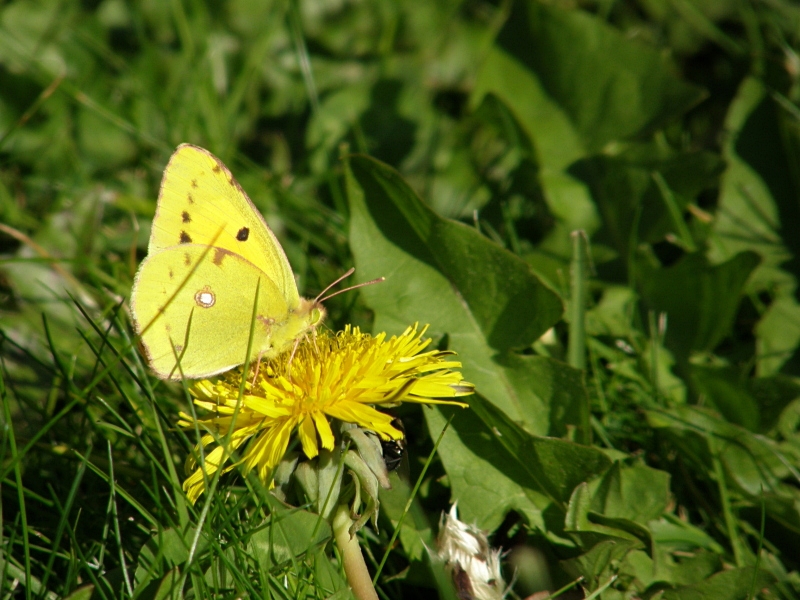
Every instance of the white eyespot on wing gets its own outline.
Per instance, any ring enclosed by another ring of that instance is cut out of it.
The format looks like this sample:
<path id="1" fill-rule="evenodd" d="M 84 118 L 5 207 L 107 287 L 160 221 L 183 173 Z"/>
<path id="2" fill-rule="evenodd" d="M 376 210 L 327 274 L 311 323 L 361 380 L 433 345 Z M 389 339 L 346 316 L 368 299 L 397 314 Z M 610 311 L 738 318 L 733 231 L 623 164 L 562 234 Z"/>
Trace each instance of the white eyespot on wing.
<path id="1" fill-rule="evenodd" d="M 209 308 L 215 305 L 216 299 L 215 295 L 209 286 L 205 286 L 195 293 L 195 301 L 198 306 L 202 308 Z"/>

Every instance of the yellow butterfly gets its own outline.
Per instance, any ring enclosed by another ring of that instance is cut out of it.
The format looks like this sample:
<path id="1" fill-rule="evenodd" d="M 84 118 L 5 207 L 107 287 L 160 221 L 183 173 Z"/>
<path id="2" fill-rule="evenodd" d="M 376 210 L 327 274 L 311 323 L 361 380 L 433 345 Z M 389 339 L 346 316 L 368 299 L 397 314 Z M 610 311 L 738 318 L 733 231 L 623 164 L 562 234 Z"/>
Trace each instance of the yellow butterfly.
<path id="1" fill-rule="evenodd" d="M 222 162 L 207 150 L 184 143 L 176 149 L 165 169 L 148 247 L 148 255 L 139 267 L 132 291 L 131 308 L 135 326 L 152 369 L 161 379 L 204 378 L 226 371 L 245 362 L 254 306 L 257 299 L 252 352 L 254 356 L 274 357 L 292 347 L 299 338 L 322 322 L 326 313 L 319 300 L 300 299 L 292 270 L 283 249 L 259 212 Z"/>

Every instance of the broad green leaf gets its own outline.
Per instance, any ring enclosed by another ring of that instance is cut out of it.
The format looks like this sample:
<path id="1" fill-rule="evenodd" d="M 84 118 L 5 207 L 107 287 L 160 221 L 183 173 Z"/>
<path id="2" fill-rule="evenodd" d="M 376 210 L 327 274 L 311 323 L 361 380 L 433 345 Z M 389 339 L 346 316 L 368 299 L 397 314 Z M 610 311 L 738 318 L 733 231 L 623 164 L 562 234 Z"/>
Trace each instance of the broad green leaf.
<path id="1" fill-rule="evenodd" d="M 595 447 L 581 445 L 565 440 L 555 438 L 535 436 L 528 433 L 492 404 L 477 396 L 470 402 L 470 408 L 490 427 L 498 443 L 503 446 L 527 474 L 533 483 L 532 488 L 564 506 L 569 500 L 576 486 L 605 471 L 610 465 L 610 461 L 604 453 Z"/>
<path id="2" fill-rule="evenodd" d="M 722 546 L 703 530 L 673 516 L 667 515 L 662 519 L 651 521 L 648 525 L 654 541 L 661 546 L 684 551 L 690 551 L 696 548 L 706 549 L 718 555 L 725 554 Z"/>
<path id="3" fill-rule="evenodd" d="M 514 510 L 524 517 L 529 525 L 542 531 L 553 541 L 569 546 L 573 543 L 557 534 L 563 526 L 563 509 L 556 508 L 549 523 L 545 524 L 546 510 L 554 502 L 544 493 L 528 471 L 524 456 L 514 455 L 502 444 L 497 433 L 472 409 L 464 410 L 445 408 L 424 411 L 431 437 L 436 440 L 451 417 L 452 421 L 438 448 L 438 453 L 446 469 L 451 489 L 452 500 L 458 502 L 460 518 L 468 523 L 473 521 L 482 529 L 493 530 L 501 524 L 509 510 Z M 522 431 L 520 435 L 528 436 Z"/>
<path id="4" fill-rule="evenodd" d="M 721 460 L 725 473 L 727 486 L 737 491 L 753 505 L 760 508 L 763 501 L 768 516 L 781 523 L 787 529 L 785 536 L 800 534 L 800 494 L 796 486 L 796 470 L 792 465 L 792 457 L 774 441 L 723 420 L 709 411 L 697 407 L 685 406 L 667 410 L 646 412 L 647 420 L 652 427 L 666 430 L 684 457 L 700 477 L 711 478 L 711 460 L 715 455 Z"/>
<path id="5" fill-rule="evenodd" d="M 754 587 L 754 568 L 741 568 L 724 571 L 696 584 L 665 591 L 661 597 L 665 600 L 740 600 L 744 598 L 750 589 L 759 590 L 773 582 L 775 577 L 760 569 L 756 574 Z"/>
<path id="6" fill-rule="evenodd" d="M 414 321 L 430 322 L 432 333 L 446 333 L 449 348 L 457 351 L 466 377 L 490 403 L 476 400 L 472 411 L 457 410 L 453 427 L 459 434 L 446 436 L 439 450 L 466 518 L 475 518 L 485 527 L 498 524 L 507 510 L 515 507 L 533 523 L 540 522 L 540 510 L 554 501 L 564 509 L 574 486 L 602 471 L 610 463 L 601 452 L 563 441 L 532 437 L 530 433 L 562 434 L 581 422 L 580 415 L 587 405 L 579 373 L 552 360 L 512 354 L 510 350 L 533 342 L 561 313 L 557 297 L 537 280 L 523 261 L 495 245 L 471 228 L 442 219 L 425 207 L 395 172 L 369 158 L 352 157 L 347 187 L 351 210 L 351 247 L 362 278 L 386 276 L 387 282 L 363 289 L 364 297 L 376 313 L 376 330 L 400 331 Z M 425 412 L 434 438 L 443 425 L 438 411 Z M 493 431 L 506 431 L 496 440 Z M 479 273 L 473 267 L 478 264 L 485 266 Z M 524 424 L 524 430 L 509 420 Z"/>
<path id="7" fill-rule="evenodd" d="M 724 165 L 717 156 L 707 152 L 678 153 L 668 152 L 654 144 L 631 144 L 617 151 L 613 156 L 601 155 L 577 161 L 570 169 L 570 173 L 587 184 L 603 220 L 603 226 L 594 237 L 595 241 L 608 244 L 615 248 L 624 261 L 628 261 L 632 251 L 641 243 L 658 243 L 671 234 L 686 248 L 693 249 L 696 243 L 686 225 L 684 215 L 686 207 L 701 191 L 714 188 Z"/>
<path id="8" fill-rule="evenodd" d="M 576 487 L 571 497 L 565 519 L 565 533 L 575 540 L 579 547 L 586 549 L 593 548 L 608 541 L 630 541 L 629 547 L 642 547 L 649 539 L 649 534 L 646 529 L 630 521 L 623 523 L 621 527 L 616 527 L 617 523 L 600 522 L 595 514 L 590 515 L 592 500 L 592 493 L 588 484 L 584 482 Z"/>
<path id="9" fill-rule="evenodd" d="M 639 279 L 642 297 L 648 308 L 658 313 L 666 313 L 667 319 L 666 343 L 676 352 L 676 357 L 685 360 L 690 350 L 712 351 L 729 333 L 741 299 L 741 294 L 750 275 L 759 262 L 758 256 L 751 252 L 742 252 L 724 263 L 712 266 L 701 254 L 686 255 L 677 263 L 668 268 L 655 268 L 644 262 L 640 263 Z"/>
<path id="10" fill-rule="evenodd" d="M 598 150 L 610 141 L 622 139 L 657 128 L 686 111 L 703 97 L 703 90 L 676 77 L 672 67 L 657 49 L 632 40 L 597 17 L 580 10 L 566 10 L 530 0 L 513 4 L 512 12 L 498 38 L 498 44 L 535 73 L 548 93 L 568 115 L 590 151 Z"/>
<path id="11" fill-rule="evenodd" d="M 448 408 L 425 412 L 431 434 L 435 440 L 451 415 L 453 419 L 451 429 L 444 437 L 439 447 L 439 453 L 447 469 L 454 499 L 458 501 L 464 520 L 476 519 L 482 528 L 491 529 L 499 525 L 508 510 L 513 509 L 523 514 L 531 525 L 550 530 L 550 534 L 557 543 L 567 543 L 557 533 L 562 527 L 567 504 L 574 488 L 579 484 L 594 478 L 611 464 L 605 454 L 594 448 L 559 439 L 531 435 L 489 402 L 475 395 L 470 401 L 470 409 L 466 411 Z M 550 519 L 546 528 L 544 520 Z"/>
<path id="12" fill-rule="evenodd" d="M 582 372 L 556 360 L 538 356 L 507 353 L 496 357 L 496 364 L 503 368 L 517 394 L 522 424 L 529 433 L 559 437 L 566 436 L 572 427 L 580 423 L 588 401 L 584 387 Z"/>
<path id="13" fill-rule="evenodd" d="M 313 559 L 315 582 L 328 599 L 333 600 L 340 600 L 349 599 L 354 597 L 348 584 L 345 579 L 332 563 L 324 548 L 314 554 Z"/>
<path id="14" fill-rule="evenodd" d="M 608 539 L 598 543 L 587 552 L 575 558 L 561 561 L 561 565 L 572 578 L 585 577 L 587 589 L 593 590 L 614 576 L 619 564 L 632 549 L 640 545 L 639 541 L 623 540 L 614 540 Z"/>
<path id="15" fill-rule="evenodd" d="M 248 545 L 249 551 L 256 559 L 264 570 L 268 570 L 274 565 L 293 560 L 310 552 L 330 539 L 331 535 L 330 525 L 318 515 L 304 510 L 283 510 L 273 512 L 272 517 L 265 527 L 252 534 Z"/>
<path id="16" fill-rule="evenodd" d="M 760 428 L 758 407 L 754 399 L 747 390 L 747 380 L 734 369 L 725 369 L 706 367 L 698 365 L 691 365 L 691 376 L 697 392 L 704 395 L 729 422 L 757 432 Z"/>
<path id="17" fill-rule="evenodd" d="M 790 260 L 795 264 L 800 242 L 794 228 L 800 217 L 784 150 L 775 140 L 779 140 L 777 106 L 764 83 L 752 77 L 743 81 L 726 117 L 725 129 L 729 132 L 722 152 L 728 166 L 722 177 L 718 210 L 713 227 L 715 233 L 709 255 L 714 262 L 724 261 L 745 250 L 758 252 L 763 257 L 763 263 L 754 277 L 753 286 L 755 290 L 764 285 L 779 283 L 785 286 L 796 286 L 796 279 L 779 266 Z"/>
<path id="18" fill-rule="evenodd" d="M 140 595 L 137 589 L 137 597 L 143 600 L 180 600 L 184 597 L 180 585 L 182 577 L 179 567 L 174 567 L 159 581 L 154 581 L 142 591 Z"/>
<path id="19" fill-rule="evenodd" d="M 697 550 L 691 546 L 682 551 L 675 553 L 673 548 L 656 544 L 653 551 L 655 567 L 653 576 L 656 580 L 670 583 L 674 585 L 692 585 L 700 582 L 721 570 L 723 565 L 722 558 L 724 551 L 720 547 L 715 553 L 703 550 Z"/>
<path id="20" fill-rule="evenodd" d="M 186 534 L 182 534 L 177 530 L 171 528 L 155 534 L 141 549 L 135 569 L 135 580 L 137 588 L 144 586 L 154 579 L 159 579 L 170 570 L 183 564 L 189 558 L 189 548 L 195 534 L 194 530 L 189 530 Z M 200 556 L 208 547 L 208 541 L 205 535 L 201 535 L 196 548 L 196 554 Z"/>
<path id="21" fill-rule="evenodd" d="M 565 226 L 560 238 L 567 236 L 572 229 L 582 229 L 592 232 L 599 226 L 599 219 L 585 184 L 565 171 L 574 162 L 585 155 L 585 150 L 578 136 L 561 107 L 550 98 L 535 75 L 514 57 L 497 47 L 492 47 L 484 60 L 471 99 L 472 106 L 477 109 L 489 95 L 507 107 L 528 139 L 521 142 L 522 146 L 532 145 L 535 149 L 535 161 L 540 167 L 539 177 L 550 212 Z"/>
<path id="22" fill-rule="evenodd" d="M 63 600 L 90 600 L 93 594 L 95 589 L 95 585 L 87 585 L 80 588 L 67 596 L 64 597 Z"/>
<path id="23" fill-rule="evenodd" d="M 786 293 L 775 298 L 755 327 L 756 343 L 757 375 L 768 376 L 777 373 L 788 361 L 792 367 L 790 372 L 796 372 L 797 352 L 800 341 L 800 305 L 789 288 Z"/>
<path id="24" fill-rule="evenodd" d="M 362 293 L 376 314 L 375 329 L 398 333 L 415 322 L 429 323 L 432 336 L 447 334 L 450 348 L 458 352 L 467 379 L 475 383 L 481 393 L 515 418 L 522 419 L 524 411 L 516 388 L 495 357 L 512 349 L 528 347 L 560 318 L 562 308 L 558 297 L 538 280 L 524 261 L 485 238 L 473 228 L 439 217 L 424 204 L 393 169 L 367 157 L 355 156 L 350 159 L 347 186 L 351 211 L 350 242 L 360 278 L 369 279 L 384 276 L 386 282 L 362 289 Z"/>
<path id="25" fill-rule="evenodd" d="M 591 510 L 607 517 L 627 519 L 646 525 L 650 521 L 661 516 L 670 501 L 670 476 L 667 472 L 654 469 L 642 464 L 625 467 L 618 460 L 603 476 L 593 494 L 591 505 Z"/>
<path id="26" fill-rule="evenodd" d="M 774 299 L 756 328 L 757 340 L 757 373 L 763 376 L 776 373 L 800 345 L 800 308 L 795 297 L 800 264 L 797 257 L 800 250 L 800 238 L 795 230 L 800 217 L 797 201 L 797 181 L 792 179 L 793 161 L 785 146 L 780 143 L 782 111 L 765 83 L 755 78 L 747 78 L 742 83 L 734 100 L 730 105 L 725 123 L 726 137 L 722 152 L 728 166 L 722 178 L 718 203 L 719 207 L 713 226 L 709 255 L 712 262 L 722 262 L 743 251 L 757 251 L 763 262 L 756 270 L 748 287 L 755 291 L 768 289 Z"/>

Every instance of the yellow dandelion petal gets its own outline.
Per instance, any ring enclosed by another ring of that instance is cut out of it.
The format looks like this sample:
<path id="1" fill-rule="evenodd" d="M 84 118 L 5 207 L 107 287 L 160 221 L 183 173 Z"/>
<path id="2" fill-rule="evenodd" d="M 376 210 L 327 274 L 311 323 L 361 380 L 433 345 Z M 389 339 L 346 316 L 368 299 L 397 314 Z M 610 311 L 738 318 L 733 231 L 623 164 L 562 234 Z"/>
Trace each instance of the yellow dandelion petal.
<path id="1" fill-rule="evenodd" d="M 309 458 L 313 458 L 317 456 L 319 452 L 317 438 L 317 434 L 314 420 L 311 414 L 302 420 L 298 429 L 298 435 L 305 455 Z"/>
<path id="2" fill-rule="evenodd" d="M 222 463 L 228 459 L 227 455 L 223 458 L 224 451 L 221 445 L 205 455 L 202 467 L 199 467 L 184 481 L 183 488 L 193 504 L 199 496 L 204 492 L 207 480 L 211 479 Z M 232 465 L 223 469 L 223 473 L 227 472 L 233 468 Z M 237 443 L 235 441 L 232 445 L 234 450 L 241 442 Z"/>
<path id="3" fill-rule="evenodd" d="M 335 438 L 328 421 L 323 413 L 319 412 L 311 413 L 323 447 L 327 450 L 334 450 Z"/>
<path id="4" fill-rule="evenodd" d="M 291 415 L 291 406 L 275 404 L 274 400 L 251 395 L 244 397 L 246 407 L 266 417 L 274 418 L 285 417 Z"/>
<path id="5" fill-rule="evenodd" d="M 295 350 L 290 361 L 286 355 L 263 362 L 255 382 L 246 386 L 247 392 L 240 401 L 241 369 L 224 374 L 215 380 L 198 381 L 191 389 L 195 404 L 209 412 L 209 417 L 199 419 L 185 413 L 180 414 L 179 426 L 215 434 L 202 436 L 200 445 L 209 446 L 229 436 L 233 448 L 243 447 L 240 461 L 246 471 L 256 469 L 262 480 L 267 481 L 286 452 L 292 435 L 296 430 L 306 457 L 313 458 L 318 455 L 320 446 L 332 451 L 338 442 L 328 419 L 351 423 L 375 432 L 384 440 L 400 440 L 404 434 L 392 425 L 393 417 L 375 408 L 405 402 L 467 406 L 456 398 L 472 393 L 473 385 L 464 381 L 460 372 L 461 363 L 453 358 L 453 352 L 436 350 L 424 351 L 432 341 L 423 337 L 428 328 L 413 325 L 398 336 L 387 337 L 385 333 L 372 336 L 350 326 L 335 334 L 320 331 L 314 340 L 302 343 Z M 217 447 L 210 452 L 204 468 L 193 471 L 183 485 L 193 502 L 204 490 L 203 473 L 212 474 L 231 458 Z"/>
<path id="6" fill-rule="evenodd" d="M 268 446 L 265 460 L 261 462 L 259 474 L 262 480 L 266 481 L 269 477 L 272 470 L 280 461 L 285 453 L 289 443 L 291 434 L 296 424 L 294 420 L 288 419 L 281 422 L 276 426 L 269 430 L 267 434 L 268 442 Z"/>

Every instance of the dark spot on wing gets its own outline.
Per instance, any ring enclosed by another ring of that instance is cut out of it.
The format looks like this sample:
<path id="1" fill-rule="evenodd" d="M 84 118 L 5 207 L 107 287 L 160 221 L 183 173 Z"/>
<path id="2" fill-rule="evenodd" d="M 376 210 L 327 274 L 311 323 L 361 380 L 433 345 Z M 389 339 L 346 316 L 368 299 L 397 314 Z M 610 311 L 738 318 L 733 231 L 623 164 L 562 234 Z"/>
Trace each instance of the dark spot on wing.
<path id="1" fill-rule="evenodd" d="M 215 265 L 220 266 L 227 255 L 232 253 L 225 249 L 218 247 L 214 247 L 214 256 L 212 261 Z"/>
<path id="2" fill-rule="evenodd" d="M 185 253 L 184 258 L 184 262 L 185 266 L 190 266 L 191 264 L 191 258 L 189 253 Z"/>
<path id="3" fill-rule="evenodd" d="M 169 278 L 172 279 L 174 278 L 174 273 L 172 269 L 170 267 L 168 274 Z"/>
<path id="4" fill-rule="evenodd" d="M 182 221 L 183 223 L 187 223 L 191 222 L 191 218 L 190 214 L 186 211 L 183 211 L 181 217 L 182 215 Z"/>
<path id="5" fill-rule="evenodd" d="M 197 181 L 196 179 L 192 179 L 191 182 L 191 187 L 193 188 L 197 188 L 198 186 Z"/>
<path id="6" fill-rule="evenodd" d="M 182 244 L 191 243 L 192 241 L 191 237 L 184 231 L 181 231 L 180 238 L 180 243 Z"/>
<path id="7" fill-rule="evenodd" d="M 187 193 L 187 200 L 189 204 L 193 204 L 194 202 L 193 198 L 191 193 Z"/>
<path id="8" fill-rule="evenodd" d="M 221 170 L 220 165 L 218 164 L 216 164 L 212 167 L 212 171 L 215 173 L 219 173 Z"/>
<path id="9" fill-rule="evenodd" d="M 245 227 L 243 227 L 237 232 L 236 239 L 239 241 L 246 241 L 249 237 L 249 228 Z"/>

